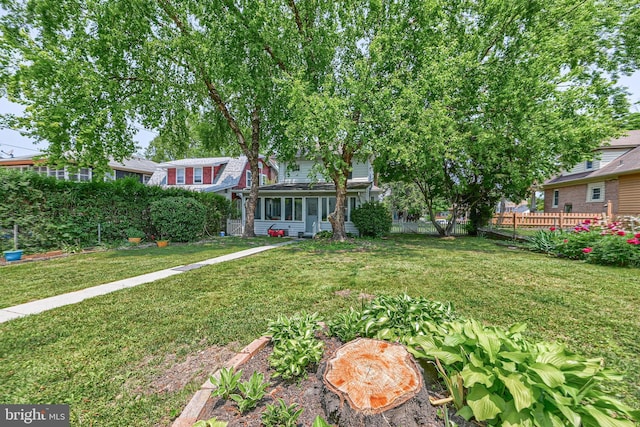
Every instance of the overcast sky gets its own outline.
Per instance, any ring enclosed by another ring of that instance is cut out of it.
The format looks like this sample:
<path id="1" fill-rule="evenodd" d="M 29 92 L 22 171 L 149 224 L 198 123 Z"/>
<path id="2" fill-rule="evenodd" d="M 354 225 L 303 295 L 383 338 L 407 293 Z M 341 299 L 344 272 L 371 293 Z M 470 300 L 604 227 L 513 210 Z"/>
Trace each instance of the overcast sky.
<path id="1" fill-rule="evenodd" d="M 5 154 L 13 151 L 13 156 L 21 156 L 37 154 L 41 150 L 46 148 L 43 143 L 35 145 L 29 138 L 21 136 L 19 132 L 8 129 L 0 129 L 0 157 L 9 157 Z M 621 79 L 621 85 L 626 86 L 631 94 L 630 101 L 636 105 L 632 105 L 632 111 L 636 112 L 640 112 L 640 70 L 631 76 Z M 138 144 L 140 153 L 142 153 L 149 143 L 157 134 L 153 132 L 141 128 L 135 139 Z M 0 98 L 0 114 L 4 114 L 8 113 L 19 114 L 22 112 L 22 106 L 13 104 L 4 98 Z"/>

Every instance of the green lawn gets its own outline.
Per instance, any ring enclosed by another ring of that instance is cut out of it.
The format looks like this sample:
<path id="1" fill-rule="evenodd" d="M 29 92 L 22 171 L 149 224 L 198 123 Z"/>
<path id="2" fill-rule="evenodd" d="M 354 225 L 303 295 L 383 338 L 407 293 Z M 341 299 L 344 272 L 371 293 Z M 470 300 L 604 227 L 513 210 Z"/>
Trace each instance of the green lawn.
<path id="1" fill-rule="evenodd" d="M 145 388 L 158 374 L 168 354 L 178 355 L 175 364 L 208 346 L 235 343 L 237 349 L 263 333 L 270 318 L 303 310 L 317 311 L 326 316 L 359 303 L 356 296 L 361 292 L 372 294 L 407 294 L 452 302 L 460 314 L 491 324 L 507 326 L 515 322 L 527 322 L 532 339 L 561 340 L 581 354 L 605 358 L 609 366 L 625 374 L 625 381 L 612 385 L 612 391 L 637 409 L 640 403 L 640 275 L 637 270 L 605 267 L 554 258 L 497 245 L 488 240 L 472 238 L 446 240 L 420 236 L 397 236 L 381 241 L 360 241 L 356 244 L 323 244 L 310 240 L 227 263 L 210 266 L 151 283 L 0 325 L 0 403 L 70 403 L 73 425 L 116 426 L 170 425 L 171 418 L 178 414 L 200 384 L 193 382 L 180 391 L 168 393 L 145 393 Z M 65 282 L 62 274 L 56 273 L 55 265 L 64 268 L 64 260 L 50 262 L 50 282 Z M 353 289 L 350 297 L 336 297 L 336 290 Z M 130 264 L 143 263 L 144 257 L 130 256 Z"/>
<path id="2" fill-rule="evenodd" d="M 231 237 L 217 238 L 210 242 L 194 245 L 174 244 L 162 249 L 155 246 L 133 247 L 124 249 L 74 255 L 60 259 L 36 262 L 30 262 L 0 267 L 0 309 L 64 293 L 78 290 L 164 269 L 196 262 L 253 247 L 273 243 L 273 239 L 258 238 L 249 240 Z"/>

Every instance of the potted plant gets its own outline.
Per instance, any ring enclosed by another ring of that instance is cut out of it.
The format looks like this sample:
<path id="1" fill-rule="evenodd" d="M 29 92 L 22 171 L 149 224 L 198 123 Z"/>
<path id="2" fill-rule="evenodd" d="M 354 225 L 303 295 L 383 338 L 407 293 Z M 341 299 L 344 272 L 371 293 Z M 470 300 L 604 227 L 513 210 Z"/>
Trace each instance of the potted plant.
<path id="1" fill-rule="evenodd" d="M 168 245 L 169 241 L 170 240 L 164 239 L 161 236 L 160 239 L 156 240 L 156 243 L 158 247 L 165 247 Z"/>
<path id="2" fill-rule="evenodd" d="M 126 233 L 129 243 L 139 244 L 143 237 L 145 237 L 145 233 L 140 230 L 133 227 L 131 227 L 126 230 Z"/>
<path id="3" fill-rule="evenodd" d="M 14 225 L 13 234 L 14 234 L 13 239 L 13 250 L 3 251 L 3 256 L 7 262 L 12 261 L 17 261 L 21 259 L 24 250 L 18 250 L 18 229 L 17 225 Z"/>

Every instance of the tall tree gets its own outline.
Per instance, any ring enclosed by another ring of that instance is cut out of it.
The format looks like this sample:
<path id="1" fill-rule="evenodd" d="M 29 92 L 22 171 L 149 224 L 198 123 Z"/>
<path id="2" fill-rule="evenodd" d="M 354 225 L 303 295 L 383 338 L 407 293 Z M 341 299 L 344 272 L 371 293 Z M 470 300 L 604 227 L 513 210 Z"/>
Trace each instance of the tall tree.
<path id="1" fill-rule="evenodd" d="M 318 160 L 313 173 L 323 174 L 326 179 L 334 184 L 336 189 L 336 207 L 328 218 L 332 226 L 334 240 L 346 240 L 345 217 L 347 182 L 354 160 L 367 160 L 372 153 L 370 98 L 376 87 L 371 70 L 371 59 L 368 46 L 381 30 L 381 9 L 378 1 L 354 0 L 340 2 L 326 1 L 301 1 L 289 0 L 287 16 L 293 26 L 290 35 L 291 45 L 295 46 L 287 60 L 286 78 L 281 81 L 282 93 L 287 95 L 289 103 L 283 130 L 285 137 L 276 141 L 276 149 L 280 158 L 289 159 L 301 154 L 308 158 Z"/>
<path id="2" fill-rule="evenodd" d="M 279 18 L 279 5 L 269 2 L 217 0 L 101 0 L 88 2 L 80 0 L 2 0 L 0 4 L 7 13 L 0 18 L 0 90 L 13 101 L 26 105 L 24 116 L 5 118 L 8 124 L 37 139 L 49 141 L 48 156 L 53 161 L 70 158 L 77 164 L 105 167 L 109 158 L 121 159 L 136 150 L 132 139 L 135 122 L 175 138 L 188 138 L 188 118 L 195 116 L 216 116 L 215 124 L 223 124 L 249 162 L 253 174 L 258 177 L 258 158 L 261 145 L 270 132 L 265 116 L 277 118 L 276 98 L 272 79 L 279 69 L 266 38 L 275 33 L 260 31 L 266 27 L 278 28 L 270 20 Z M 253 180 L 248 203 L 245 237 L 254 235 L 253 216 L 258 194 L 258 180 Z"/>
<path id="3" fill-rule="evenodd" d="M 446 197 L 454 212 L 469 212 L 472 233 L 488 220 L 501 197 L 522 200 L 533 184 L 580 161 L 605 139 L 617 133 L 616 114 L 628 108 L 610 76 L 632 63 L 624 59 L 625 46 L 619 30 L 629 15 L 624 7 L 627 1 L 600 2 L 596 0 L 574 1 L 562 0 L 509 2 L 464 0 L 442 4 L 425 0 L 396 2 L 387 42 L 375 46 L 380 58 L 376 63 L 387 81 L 386 89 L 378 94 L 377 103 L 391 107 L 382 113 L 385 141 L 376 165 L 388 179 L 401 179 L 420 184 L 427 201 Z"/>

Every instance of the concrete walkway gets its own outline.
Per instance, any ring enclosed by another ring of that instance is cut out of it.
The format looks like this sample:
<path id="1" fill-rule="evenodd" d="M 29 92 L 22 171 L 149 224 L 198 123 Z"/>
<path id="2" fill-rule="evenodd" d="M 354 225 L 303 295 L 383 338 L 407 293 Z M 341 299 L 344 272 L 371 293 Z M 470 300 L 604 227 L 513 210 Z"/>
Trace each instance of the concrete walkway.
<path id="1" fill-rule="evenodd" d="M 0 324 L 18 318 L 47 311 L 55 308 L 77 303 L 96 296 L 103 295 L 120 290 L 133 287 L 203 267 L 207 265 L 212 265 L 245 257 L 296 242 L 294 241 L 287 241 L 281 243 L 253 248 L 209 259 L 196 263 L 167 269 L 84 289 L 11 307 L 0 309 Z"/>

